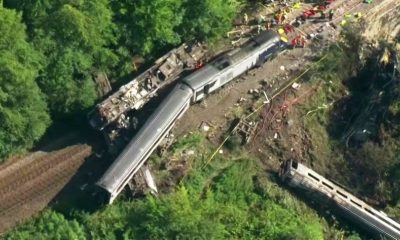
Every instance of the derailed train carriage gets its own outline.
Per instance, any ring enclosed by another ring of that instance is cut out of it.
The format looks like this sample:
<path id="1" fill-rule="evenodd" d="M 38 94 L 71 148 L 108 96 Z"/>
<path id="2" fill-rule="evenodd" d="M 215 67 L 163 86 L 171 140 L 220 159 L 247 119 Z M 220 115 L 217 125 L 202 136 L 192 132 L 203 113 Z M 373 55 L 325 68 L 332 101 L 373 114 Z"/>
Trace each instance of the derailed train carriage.
<path id="1" fill-rule="evenodd" d="M 209 94 L 255 66 L 259 66 L 267 60 L 272 58 L 277 55 L 279 51 L 284 45 L 281 43 L 279 34 L 273 31 L 265 31 L 248 41 L 239 48 L 231 51 L 225 54 L 213 61 L 194 73 L 182 79 L 167 97 L 149 118 L 144 125 L 126 147 L 96 184 L 107 193 L 108 202 L 112 203 L 162 140 L 172 128 L 175 122 L 189 107 L 190 103 L 195 103 L 206 97 Z"/>
<path id="2" fill-rule="evenodd" d="M 340 212 L 343 216 L 351 220 L 378 238 L 383 237 L 383 236 L 390 239 L 400 239 L 400 224 L 390 218 L 383 212 L 375 209 L 336 184 L 328 180 L 312 170 L 294 160 L 288 160 L 282 165 L 280 175 L 282 180 L 290 186 L 307 192 L 309 197 L 320 202 L 333 204 Z"/>

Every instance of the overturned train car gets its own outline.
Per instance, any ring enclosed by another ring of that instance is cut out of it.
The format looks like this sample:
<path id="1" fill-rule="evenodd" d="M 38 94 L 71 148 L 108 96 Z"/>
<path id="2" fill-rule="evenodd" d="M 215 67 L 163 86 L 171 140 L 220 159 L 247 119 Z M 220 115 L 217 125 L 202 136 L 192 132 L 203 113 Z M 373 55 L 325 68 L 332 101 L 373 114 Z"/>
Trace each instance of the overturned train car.
<path id="1" fill-rule="evenodd" d="M 273 31 L 266 31 L 248 41 L 239 48 L 231 51 L 216 59 L 197 71 L 182 79 L 173 90 L 154 112 L 132 140 L 96 184 L 107 193 L 108 202 L 111 204 L 147 159 L 161 141 L 171 129 L 176 120 L 186 111 L 191 103 L 198 102 L 212 92 L 218 89 L 236 77 L 256 66 L 260 66 L 263 62 L 274 57 L 282 47 L 279 34 Z"/>
<path id="2" fill-rule="evenodd" d="M 343 216 L 351 220 L 377 237 L 381 237 L 383 236 L 390 239 L 400 239 L 400 224 L 390 218 L 383 211 L 378 211 L 336 184 L 328 180 L 309 168 L 293 160 L 288 160 L 282 165 L 280 175 L 282 180 L 290 186 L 307 192 L 311 194 L 315 200 L 326 203 L 328 201 L 339 209 Z"/>

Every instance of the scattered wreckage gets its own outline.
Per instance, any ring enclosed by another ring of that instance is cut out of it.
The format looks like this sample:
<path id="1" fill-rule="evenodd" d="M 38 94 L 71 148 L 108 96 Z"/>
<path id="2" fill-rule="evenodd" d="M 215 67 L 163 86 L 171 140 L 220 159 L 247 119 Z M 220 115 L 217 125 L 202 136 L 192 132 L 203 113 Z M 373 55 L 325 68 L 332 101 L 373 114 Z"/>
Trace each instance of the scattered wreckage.
<path id="1" fill-rule="evenodd" d="M 133 110 L 139 110 L 151 99 L 156 96 L 159 91 L 176 80 L 182 75 L 201 66 L 206 56 L 206 45 L 199 43 L 191 45 L 184 44 L 172 50 L 156 61 L 154 65 L 128 83 L 122 86 L 114 93 L 100 103 L 96 105 L 95 109 L 88 114 L 89 123 L 95 129 L 103 132 L 105 136 L 107 144 L 112 147 L 117 139 L 123 135 L 123 132 L 135 127 L 138 123 L 136 119 L 129 116 L 129 112 Z"/>

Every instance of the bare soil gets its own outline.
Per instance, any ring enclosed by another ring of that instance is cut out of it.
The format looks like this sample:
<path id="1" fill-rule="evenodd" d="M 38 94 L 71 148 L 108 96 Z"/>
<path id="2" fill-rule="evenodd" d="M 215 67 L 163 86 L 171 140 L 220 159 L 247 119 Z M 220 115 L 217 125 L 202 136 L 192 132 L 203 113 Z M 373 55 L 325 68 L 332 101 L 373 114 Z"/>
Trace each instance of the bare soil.
<path id="1" fill-rule="evenodd" d="M 273 60 L 265 63 L 262 67 L 251 70 L 247 75 L 243 75 L 233 82 L 224 87 L 216 93 L 210 95 L 202 102 L 191 107 L 178 123 L 175 132 L 179 135 L 199 127 L 202 122 L 208 122 L 217 128 L 225 126 L 230 113 L 235 112 L 235 105 L 241 97 L 250 100 L 254 97 L 249 93 L 249 90 L 259 88 L 266 82 L 271 87 L 266 90 L 267 95 L 270 95 L 290 78 L 294 78 L 299 71 L 306 68 L 311 62 L 312 57 L 319 53 L 314 50 L 320 50 L 330 42 L 334 41 L 334 35 L 338 33 L 332 27 L 327 27 L 324 31 L 329 33 L 330 38 L 318 43 L 313 44 L 313 49 L 307 48 L 298 48 L 284 52 Z M 372 9 L 376 9 L 381 3 L 387 5 L 387 2 L 397 2 L 393 0 L 388 0 L 376 1 L 372 4 L 364 4 L 358 0 L 352 0 L 348 1 L 335 1 L 332 7 L 338 13 L 333 22 L 336 24 L 340 23 L 341 18 L 345 13 L 366 12 Z M 292 33 L 289 37 L 299 34 L 304 35 L 315 32 L 322 26 L 326 25 L 326 22 L 318 22 L 301 25 L 297 33 Z M 311 5 L 305 5 L 303 9 L 309 8 Z M 279 70 L 283 66 L 285 70 Z"/>
<path id="2" fill-rule="evenodd" d="M 216 93 L 211 95 L 204 101 L 191 107 L 178 123 L 174 131 L 179 135 L 198 129 L 204 121 L 209 123 L 212 128 L 209 135 L 215 135 L 213 139 L 220 142 L 221 138 L 227 131 L 236 113 L 241 114 L 252 111 L 251 107 L 255 100 L 263 97 L 263 95 L 256 97 L 248 92 L 252 89 L 263 89 L 267 96 L 271 96 L 278 89 L 289 80 L 297 77 L 299 73 L 310 65 L 314 56 L 330 43 L 334 42 L 338 32 L 330 27 L 325 27 L 325 41 L 314 43 L 308 48 L 286 51 L 273 60 L 265 63 L 262 67 L 254 69 L 223 88 Z M 318 151 L 313 147 L 309 136 L 303 125 L 302 116 L 296 107 L 306 100 L 309 95 L 318 90 L 318 86 L 304 85 L 296 91 L 289 87 L 258 113 L 263 120 L 259 125 L 254 138 L 246 149 L 259 159 L 265 169 L 277 171 L 282 159 L 294 158 L 298 160 L 303 161 L 312 166 L 312 151 Z M 340 24 L 343 15 L 348 13 L 352 14 L 360 12 L 368 23 L 380 20 L 386 14 L 390 14 L 390 17 L 396 19 L 392 14 L 398 13 L 400 2 L 392 0 L 375 1 L 371 4 L 365 4 L 357 0 L 335 1 L 332 6 L 335 10 L 336 14 L 334 21 L 336 25 Z M 315 32 L 327 23 L 316 23 L 302 25 L 297 32 L 289 36 L 289 38 L 296 34 L 307 34 Z M 379 30 L 374 23 L 369 29 L 368 35 L 372 31 L 372 36 L 379 36 Z M 247 99 L 243 102 L 239 103 L 241 99 Z M 282 65 L 285 70 L 280 70 Z M 391 4 L 395 10 L 389 7 Z"/>
<path id="3" fill-rule="evenodd" d="M 0 165 L 0 234 L 43 209 L 60 193 L 65 196 L 70 195 L 71 191 L 66 185 L 72 183 L 74 191 L 85 182 L 91 183 L 86 176 L 76 177 L 78 171 L 92 153 L 92 147 L 86 144 L 72 144 L 60 150 L 54 150 L 61 144 L 56 142 L 49 150 L 34 152 L 21 157 L 12 158 Z M 275 59 L 266 63 L 260 68 L 252 70 L 248 73 L 209 97 L 202 103 L 192 106 L 178 123 L 174 131 L 181 135 L 198 128 L 203 121 L 209 122 L 218 134 L 223 134 L 236 111 L 240 111 L 251 106 L 253 101 L 259 97 L 249 94 L 249 90 L 259 88 L 263 85 L 268 97 L 289 79 L 294 77 L 299 71 L 311 63 L 310 59 L 323 44 L 315 45 L 317 49 L 296 49 L 283 53 Z M 265 115 L 272 117 L 263 125 L 273 125 L 260 131 L 251 150 L 260 157 L 271 170 L 280 162 L 268 153 L 263 151 L 264 145 L 273 146 L 275 132 L 279 131 L 279 137 L 285 143 L 287 152 L 296 156 L 305 156 L 307 152 L 307 135 L 297 126 L 298 122 L 294 121 L 288 124 L 287 120 L 297 118 L 296 112 L 290 106 L 284 110 L 282 106 L 293 101 L 300 103 L 299 97 L 308 94 L 311 88 L 304 87 L 295 93 L 285 93 L 279 98 L 275 99 L 270 109 L 263 109 Z M 349 11 L 353 12 L 357 11 L 366 12 L 371 9 L 375 9 L 373 13 L 380 17 L 385 11 L 390 11 L 389 5 L 400 3 L 396 0 L 386 0 L 376 1 L 372 4 L 362 4 L 360 0 L 336 0 L 333 5 L 335 9 L 343 14 Z M 93 178 L 102 173 L 107 164 L 102 161 L 102 167 L 98 167 L 98 161 L 82 170 L 87 173 L 93 170 Z M 326 23 L 316 23 L 303 25 L 297 34 L 305 34 L 313 32 Z M 248 99 L 239 105 L 235 105 L 241 98 Z M 299 16 L 301 9 L 291 13 Z M 304 5 L 303 9 L 308 8 L 310 5 Z M 339 13 L 335 22 L 339 22 Z M 386 6 L 380 10 L 379 5 Z M 330 28 L 332 38 L 334 34 Z M 280 70 L 282 65 L 285 70 Z M 91 170 L 96 167 L 101 169 Z"/>

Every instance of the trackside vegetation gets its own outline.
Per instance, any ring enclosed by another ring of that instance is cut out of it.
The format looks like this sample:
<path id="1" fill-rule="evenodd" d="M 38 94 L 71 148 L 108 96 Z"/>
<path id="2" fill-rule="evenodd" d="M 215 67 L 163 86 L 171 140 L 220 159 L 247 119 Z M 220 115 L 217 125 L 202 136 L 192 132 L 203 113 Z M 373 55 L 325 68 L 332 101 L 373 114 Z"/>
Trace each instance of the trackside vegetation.
<path id="1" fill-rule="evenodd" d="M 180 185 L 169 192 L 156 198 L 150 196 L 140 200 L 121 200 L 112 205 L 94 213 L 77 212 L 72 215 L 64 215 L 51 209 L 44 211 L 39 217 L 9 233 L 5 239 L 129 239 L 294 239 L 315 240 L 324 239 L 324 228 L 327 224 L 312 210 L 275 184 L 270 179 L 257 165 L 257 160 L 244 156 L 220 155 L 207 165 L 205 156 L 209 156 L 211 147 L 210 143 L 202 136 L 198 134 L 194 134 L 181 139 L 174 147 L 175 151 L 170 156 L 180 156 L 189 150 L 196 151 L 196 156 L 189 160 L 193 167 L 183 179 Z"/>
<path id="2" fill-rule="evenodd" d="M 400 184 L 399 180 L 400 164 L 399 106 L 400 96 L 399 74 L 396 69 L 395 65 L 400 53 L 394 44 L 381 41 L 377 47 L 368 47 L 369 43 L 356 32 L 361 32 L 357 25 L 344 30 L 342 37 L 343 41 L 331 47 L 326 53 L 326 59 L 316 66 L 312 73 L 306 77 L 305 81 L 317 87 L 318 91 L 307 99 L 306 103 L 299 107 L 302 116 L 300 120 L 309 138 L 311 147 L 306 160 L 319 172 L 332 179 L 336 179 L 370 201 L 381 208 L 395 206 L 392 210 L 395 216 L 400 217 Z M 381 62 L 382 56 L 388 54 L 392 57 L 393 62 Z"/>
<path id="3" fill-rule="evenodd" d="M 137 71 L 132 64 L 132 58 L 138 55 L 150 62 L 183 41 L 192 41 L 196 40 L 212 42 L 223 36 L 230 27 L 233 19 L 245 1 L 239 0 L 196 1 L 192 0 L 160 0 L 148 1 L 144 0 L 132 1 L 104 0 L 5 0 L 0 2 L 0 59 L 1 63 L 0 90 L 0 159 L 30 148 L 40 139 L 52 122 L 60 122 L 72 119 L 83 119 L 86 111 L 94 106 L 98 98 L 94 76 L 105 73 L 112 82 L 119 86 Z"/>
<path id="4" fill-rule="evenodd" d="M 229 30 L 234 18 L 248 0 L 137 0 L 131 1 L 109 0 L 0 0 L 0 160 L 30 149 L 43 138 L 50 126 L 61 126 L 69 119 L 80 119 L 79 126 L 87 112 L 99 99 L 94 78 L 99 73 L 106 74 L 113 84 L 119 86 L 136 73 L 132 58 L 139 55 L 150 62 L 172 48 L 186 41 L 203 41 L 214 43 Z M 203 133 L 195 132 L 179 138 L 161 158 L 153 154 L 149 163 L 154 170 L 161 191 L 157 197 L 149 195 L 141 198 L 120 197 L 113 205 L 103 206 L 94 212 L 74 206 L 58 208 L 56 204 L 1 237 L 8 240 L 53 239 L 249 239 L 298 239 L 303 240 L 342 239 L 361 239 L 358 235 L 348 231 L 329 213 L 318 213 L 312 208 L 282 186 L 276 173 L 266 171 L 265 164 L 241 144 L 241 138 L 234 136 L 227 141 L 222 152 L 218 152 L 213 159 L 209 158 L 218 143 L 209 141 Z M 339 41 L 323 52 L 325 60 L 319 62 L 302 80 L 302 87 L 315 87 L 316 91 L 293 110 L 306 147 L 301 160 L 323 175 L 341 183 L 372 205 L 384 210 L 392 217 L 400 218 L 400 74 L 393 61 L 381 62 L 380 57 L 387 52 L 390 57 L 400 59 L 400 47 L 383 41 L 372 47 L 357 33 L 363 30 L 351 25 L 345 28 Z M 276 162 L 288 159 L 292 153 L 277 143 L 274 151 L 268 152 Z"/>
<path id="5" fill-rule="evenodd" d="M 0 7 L 0 108 L 0 158 L 3 158 L 12 152 L 19 152 L 26 148 L 32 147 L 35 141 L 41 137 L 51 122 L 45 97 L 35 81 L 39 74 L 39 70 L 42 66 L 42 58 L 39 52 L 33 48 L 31 44 L 27 41 L 26 28 L 21 21 L 21 14 L 11 10 Z"/>

